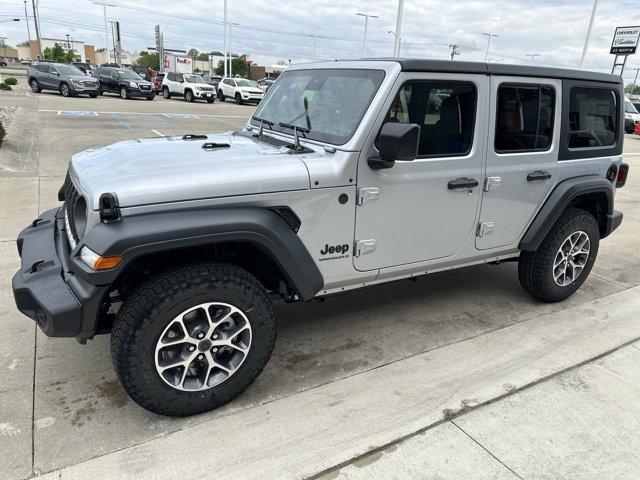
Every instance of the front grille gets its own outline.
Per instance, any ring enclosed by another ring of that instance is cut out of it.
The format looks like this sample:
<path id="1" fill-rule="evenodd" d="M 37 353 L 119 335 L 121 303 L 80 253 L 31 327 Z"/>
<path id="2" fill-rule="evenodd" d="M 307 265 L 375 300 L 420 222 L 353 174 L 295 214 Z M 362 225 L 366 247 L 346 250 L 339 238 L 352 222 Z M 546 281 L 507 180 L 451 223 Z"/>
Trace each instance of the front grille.
<path id="1" fill-rule="evenodd" d="M 82 82 L 83 86 L 88 87 L 97 87 L 98 85 L 98 83 L 97 82 L 89 81 L 84 81 Z"/>
<path id="2" fill-rule="evenodd" d="M 151 86 L 149 85 L 144 84 L 140 84 L 139 86 L 140 90 L 151 90 Z"/>
<path id="3" fill-rule="evenodd" d="M 200 87 L 200 90 L 203 91 L 212 91 L 215 90 L 211 87 Z"/>
<path id="4" fill-rule="evenodd" d="M 72 250 L 76 245 L 79 240 L 74 221 L 73 208 L 80 195 L 73 183 L 68 172 L 63 186 L 64 196 L 65 222 L 65 227 L 67 231 L 67 236 Z"/>

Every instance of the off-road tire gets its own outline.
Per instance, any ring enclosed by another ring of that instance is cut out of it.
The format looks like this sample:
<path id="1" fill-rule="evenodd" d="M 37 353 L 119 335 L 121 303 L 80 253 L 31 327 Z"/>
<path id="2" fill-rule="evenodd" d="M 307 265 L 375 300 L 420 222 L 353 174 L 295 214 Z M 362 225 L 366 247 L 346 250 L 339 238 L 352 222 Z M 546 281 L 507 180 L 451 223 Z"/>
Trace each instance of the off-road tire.
<path id="1" fill-rule="evenodd" d="M 592 214 L 584 210 L 576 208 L 570 208 L 565 210 L 546 236 L 537 250 L 532 252 L 525 251 L 519 256 L 518 270 L 519 280 L 522 287 L 535 298 L 544 302 L 556 302 L 564 300 L 577 291 L 587 278 L 595 262 L 598 250 L 600 237 L 598 223 Z M 571 283 L 565 286 L 558 285 L 554 279 L 553 272 L 553 264 L 560 247 L 571 234 L 580 231 L 585 232 L 589 238 L 590 246 L 589 256 L 583 269 L 577 278 Z"/>
<path id="2" fill-rule="evenodd" d="M 168 87 L 163 87 L 162 92 L 164 100 L 165 99 L 170 99 L 171 97 L 171 93 Z"/>
<path id="3" fill-rule="evenodd" d="M 195 98 L 195 97 L 192 91 L 190 90 L 186 90 L 184 94 L 184 100 L 190 103 L 194 102 Z"/>
<path id="4" fill-rule="evenodd" d="M 235 100 L 238 105 L 242 105 L 243 103 L 240 93 L 236 93 L 235 96 Z"/>
<path id="5" fill-rule="evenodd" d="M 124 389 L 133 400 L 144 408 L 155 413 L 168 416 L 188 416 L 214 409 L 230 401 L 251 385 L 264 368 L 272 352 L 276 338 L 276 321 L 275 310 L 270 297 L 258 280 L 243 269 L 232 265 L 219 263 L 206 263 L 171 270 L 151 278 L 134 290 L 125 300 L 117 315 L 111 337 L 111 354 L 117 375 Z M 178 314 L 191 307 L 202 303 L 217 301 L 232 304 L 243 311 L 251 324 L 252 332 L 251 346 L 247 356 L 236 372 L 223 382 L 209 389 L 190 392 L 176 389 L 167 384 L 158 374 L 155 364 L 155 346 L 165 328 Z"/>
<path id="6" fill-rule="evenodd" d="M 29 81 L 29 84 L 31 88 L 34 93 L 40 93 L 41 91 L 41 89 L 37 80 L 34 78 Z"/>

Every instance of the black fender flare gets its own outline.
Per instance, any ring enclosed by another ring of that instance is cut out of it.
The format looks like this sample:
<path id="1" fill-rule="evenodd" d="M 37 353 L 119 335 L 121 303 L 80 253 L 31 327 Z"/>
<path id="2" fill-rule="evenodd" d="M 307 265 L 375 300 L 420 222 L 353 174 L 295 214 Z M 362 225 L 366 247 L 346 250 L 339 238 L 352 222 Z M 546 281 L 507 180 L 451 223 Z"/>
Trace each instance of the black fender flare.
<path id="1" fill-rule="evenodd" d="M 122 217 L 119 221 L 98 224 L 91 229 L 79 243 L 72 255 L 71 267 L 73 272 L 92 285 L 107 285 L 113 283 L 130 262 L 141 256 L 157 252 L 235 241 L 242 241 L 254 244 L 270 256 L 282 270 L 301 299 L 308 300 L 314 297 L 324 285 L 324 278 L 304 244 L 288 223 L 277 213 L 266 208 L 248 207 L 244 208 L 215 208 L 186 211 L 174 211 Z M 93 271 L 80 260 L 79 251 L 84 245 L 102 256 L 121 255 L 125 258 L 118 266 L 110 270 L 99 272 Z"/>
<path id="2" fill-rule="evenodd" d="M 547 198 L 545 202 L 532 221 L 520 242 L 519 247 L 521 251 L 536 251 L 543 240 L 565 209 L 577 198 L 583 195 L 594 193 L 603 193 L 607 199 L 606 214 L 608 220 L 614 217 L 613 204 L 614 206 L 613 186 L 611 182 L 595 174 L 567 179 L 559 183 Z M 608 234 L 609 226 L 603 233 L 602 238 Z"/>

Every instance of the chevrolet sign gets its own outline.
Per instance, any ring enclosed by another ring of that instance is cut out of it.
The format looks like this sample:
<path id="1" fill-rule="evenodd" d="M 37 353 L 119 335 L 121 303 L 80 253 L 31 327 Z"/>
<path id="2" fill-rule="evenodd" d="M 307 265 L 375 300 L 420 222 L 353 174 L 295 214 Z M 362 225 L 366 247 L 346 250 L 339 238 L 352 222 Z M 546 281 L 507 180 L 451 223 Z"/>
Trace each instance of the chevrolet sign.
<path id="1" fill-rule="evenodd" d="M 633 26 L 631 27 L 617 27 L 614 36 L 610 52 L 611 54 L 620 55 L 628 55 L 635 54 L 640 34 L 640 26 Z"/>

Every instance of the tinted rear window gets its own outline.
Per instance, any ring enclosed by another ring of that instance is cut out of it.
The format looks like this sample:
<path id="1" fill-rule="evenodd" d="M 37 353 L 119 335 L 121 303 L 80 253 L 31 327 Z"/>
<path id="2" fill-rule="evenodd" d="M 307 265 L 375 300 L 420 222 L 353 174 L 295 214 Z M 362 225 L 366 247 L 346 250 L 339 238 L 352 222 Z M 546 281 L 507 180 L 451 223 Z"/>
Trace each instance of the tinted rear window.
<path id="1" fill-rule="evenodd" d="M 573 149 L 590 148 L 614 145 L 616 139 L 617 117 L 617 99 L 615 91 L 605 88 L 595 88 L 575 87 L 571 89 L 569 115 L 569 131 L 568 148 Z"/>

